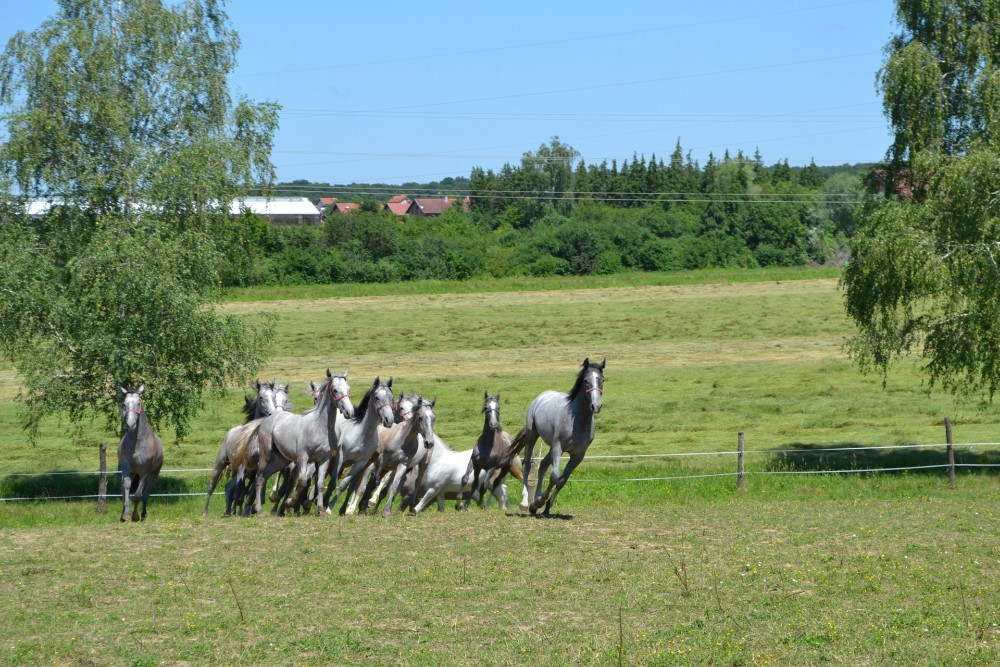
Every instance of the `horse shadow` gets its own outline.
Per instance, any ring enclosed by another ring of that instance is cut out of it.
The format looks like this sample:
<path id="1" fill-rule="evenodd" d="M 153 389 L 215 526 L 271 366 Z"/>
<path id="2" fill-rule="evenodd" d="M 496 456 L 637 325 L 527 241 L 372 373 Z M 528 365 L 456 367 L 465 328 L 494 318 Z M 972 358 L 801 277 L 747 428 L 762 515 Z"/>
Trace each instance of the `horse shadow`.
<path id="1" fill-rule="evenodd" d="M 550 512 L 549 516 L 544 516 L 540 510 L 538 513 L 533 515 L 529 513 L 513 512 L 507 511 L 507 516 L 521 519 L 550 520 L 558 520 L 569 521 L 575 517 L 570 514 L 565 514 L 554 512 Z"/>
<path id="2" fill-rule="evenodd" d="M 820 472 L 846 470 L 868 471 L 859 474 L 877 474 L 881 470 L 909 468 L 908 474 L 918 474 L 940 476 L 944 469 L 939 467 L 948 463 L 945 447 L 925 448 L 908 448 L 864 449 L 860 443 L 795 443 L 781 447 L 781 451 L 771 452 L 762 469 L 768 472 Z M 995 476 L 1000 474 L 1000 468 L 980 467 L 963 468 L 964 465 L 975 466 L 1000 465 L 1000 449 L 972 448 L 967 446 L 955 445 L 954 457 L 957 470 L 967 470 Z"/>
<path id="3" fill-rule="evenodd" d="M 10 474 L 0 480 L 0 498 L 23 498 L 32 500 L 63 499 L 67 501 L 77 501 L 94 502 L 98 493 L 99 473 L 56 473 L 47 473 L 27 475 Z M 161 476 L 152 491 L 153 495 L 190 492 L 189 486 L 182 478 Z M 120 477 L 117 471 L 109 471 L 107 475 L 107 499 L 112 500 L 121 497 Z M 157 502 L 173 502 L 181 499 L 177 497 L 156 498 Z"/>

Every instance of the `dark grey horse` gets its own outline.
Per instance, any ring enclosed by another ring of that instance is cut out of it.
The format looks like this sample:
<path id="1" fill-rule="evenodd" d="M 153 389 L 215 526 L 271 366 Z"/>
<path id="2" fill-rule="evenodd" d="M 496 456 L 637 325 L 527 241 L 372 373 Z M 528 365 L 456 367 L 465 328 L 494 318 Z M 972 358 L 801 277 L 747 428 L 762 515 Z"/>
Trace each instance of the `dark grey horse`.
<path id="1" fill-rule="evenodd" d="M 130 513 L 132 522 L 146 519 L 148 498 L 157 480 L 163 464 L 164 453 L 161 440 L 150 426 L 142 404 L 144 384 L 135 389 L 127 389 L 120 387 L 121 397 L 119 408 L 122 419 L 123 434 L 118 448 L 119 468 L 121 475 L 123 502 L 122 522 L 128 521 Z M 141 517 L 138 510 L 138 505 L 141 500 L 142 506 Z"/>
<path id="2" fill-rule="evenodd" d="M 492 483 L 491 490 L 492 494 L 501 499 L 501 509 L 506 509 L 506 494 L 501 494 L 500 489 L 510 469 L 513 456 L 512 441 L 510 434 L 503 430 L 500 421 L 500 393 L 492 397 L 488 392 L 484 392 L 484 401 L 482 411 L 484 415 L 484 425 L 476 444 L 473 448 L 467 471 L 462 480 L 463 487 L 471 481 L 471 491 L 465 501 L 464 509 L 467 509 L 475 494 L 480 498 L 485 498 L 488 481 Z M 499 469 L 497 474 L 490 474 L 494 469 Z"/>
<path id="3" fill-rule="evenodd" d="M 582 460 L 595 435 L 594 416 L 602 410 L 605 359 L 599 364 L 589 362 L 589 358 L 584 360 L 582 367 L 569 394 L 551 390 L 543 392 L 534 399 L 528 408 L 525 426 L 513 440 L 514 450 L 524 449 L 521 511 L 536 513 L 539 506 L 545 503 L 543 515 L 547 516 L 559 491 Z M 549 451 L 540 463 L 534 498 L 528 505 L 530 471 L 534 445 L 539 437 L 549 446 Z M 570 457 L 562 474 L 559 469 L 561 453 L 567 453 Z M 552 469 L 549 481 L 543 496 L 542 487 L 545 473 L 550 465 Z"/>

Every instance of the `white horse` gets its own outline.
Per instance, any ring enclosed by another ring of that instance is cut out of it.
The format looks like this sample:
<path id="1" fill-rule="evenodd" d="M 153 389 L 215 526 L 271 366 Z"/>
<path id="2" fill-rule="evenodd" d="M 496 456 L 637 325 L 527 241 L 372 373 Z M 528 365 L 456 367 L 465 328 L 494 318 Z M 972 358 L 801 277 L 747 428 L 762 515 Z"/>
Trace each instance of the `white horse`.
<path id="1" fill-rule="evenodd" d="M 459 452 L 453 451 L 440 437 L 435 434 L 433 453 L 426 468 L 422 485 L 415 486 L 414 493 L 418 494 L 423 490 L 423 496 L 413 509 L 414 513 L 419 513 L 433 501 L 437 500 L 439 511 L 444 509 L 446 494 L 456 494 L 460 502 L 465 492 L 472 492 L 468 484 L 463 484 L 463 479 L 468 469 L 472 453 L 471 449 Z"/>

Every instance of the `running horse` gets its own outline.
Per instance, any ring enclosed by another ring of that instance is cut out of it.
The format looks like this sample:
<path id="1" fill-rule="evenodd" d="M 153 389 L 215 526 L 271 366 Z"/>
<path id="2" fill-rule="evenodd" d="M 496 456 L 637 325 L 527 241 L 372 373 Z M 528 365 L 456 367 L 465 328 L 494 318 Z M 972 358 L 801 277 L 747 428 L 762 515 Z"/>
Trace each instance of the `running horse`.
<path id="1" fill-rule="evenodd" d="M 143 409 L 142 396 L 145 388 L 143 384 L 136 388 L 119 387 L 121 398 L 119 409 L 121 415 L 123 435 L 118 446 L 119 469 L 121 474 L 123 501 L 123 510 L 120 520 L 125 523 L 131 514 L 131 521 L 145 520 L 149 495 L 156 483 L 163 464 L 164 452 L 161 440 L 151 427 Z M 141 517 L 138 507 L 140 500 L 142 504 Z"/>
<path id="2" fill-rule="evenodd" d="M 524 448 L 521 510 L 535 514 L 541 505 L 545 504 L 543 515 L 548 516 L 552 505 L 571 474 L 583 459 L 595 435 L 594 417 L 602 408 L 605 360 L 598 364 L 587 359 L 583 361 L 582 367 L 569 394 L 552 390 L 542 392 L 529 404 L 525 425 L 512 442 L 514 452 Z M 534 445 L 540 436 L 550 449 L 539 465 L 534 498 L 528 505 L 530 471 Z M 570 458 L 560 475 L 560 457 L 565 452 Z M 542 495 L 543 478 L 550 465 L 551 471 L 549 481 Z"/>

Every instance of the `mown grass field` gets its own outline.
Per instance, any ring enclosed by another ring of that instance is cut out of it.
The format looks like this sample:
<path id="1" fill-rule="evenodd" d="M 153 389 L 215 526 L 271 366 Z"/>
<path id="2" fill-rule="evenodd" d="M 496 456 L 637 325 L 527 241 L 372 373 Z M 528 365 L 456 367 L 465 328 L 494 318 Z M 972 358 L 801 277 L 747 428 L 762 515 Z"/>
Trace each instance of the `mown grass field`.
<path id="1" fill-rule="evenodd" d="M 116 500 L 101 517 L 90 500 L 4 503 L 0 509 L 0 664 L 942 664 L 996 664 L 1000 657 L 1000 479 L 995 468 L 960 468 L 957 489 L 949 489 L 945 470 L 845 475 L 773 475 L 768 473 L 943 464 L 943 448 L 839 452 L 834 448 L 944 442 L 943 418 L 950 415 L 958 443 L 995 442 L 1000 429 L 997 410 L 925 391 L 915 370 L 903 367 L 888 380 L 861 376 L 841 351 L 849 329 L 833 274 L 803 272 L 712 274 L 507 283 L 488 286 L 409 285 L 398 290 L 357 286 L 250 292 L 234 296 L 225 308 L 235 312 L 280 314 L 278 342 L 262 377 L 290 381 L 300 409 L 307 405 L 307 381 L 348 366 L 356 397 L 377 376 L 394 376 L 394 387 L 437 397 L 437 431 L 457 449 L 469 448 L 481 427 L 482 391 L 503 392 L 503 424 L 516 432 L 530 400 L 544 388 L 568 389 L 583 357 L 608 358 L 603 410 L 591 455 L 727 452 L 735 449 L 737 431 L 745 432 L 748 450 L 792 450 L 781 454 L 747 454 L 747 491 L 738 494 L 734 477 L 629 482 L 621 480 L 734 472 L 733 455 L 585 461 L 560 496 L 551 520 L 480 510 L 404 516 L 222 520 L 220 493 L 207 520 L 199 517 L 201 498 L 153 499 L 146 523 L 120 525 Z M 97 441 L 116 439 L 95 425 L 84 443 L 68 442 L 57 419 L 46 425 L 37 446 L 25 444 L 16 413 L 17 380 L 9 367 L 0 367 L 0 496 L 92 494 L 94 477 L 25 478 L 12 473 L 97 469 Z M 239 421 L 242 390 L 213 398 L 186 440 L 165 433 L 167 469 L 208 468 L 227 428 Z M 202 491 L 206 474 L 165 474 L 161 491 Z M 958 463 L 999 463 L 1000 447 L 958 447 Z"/>

